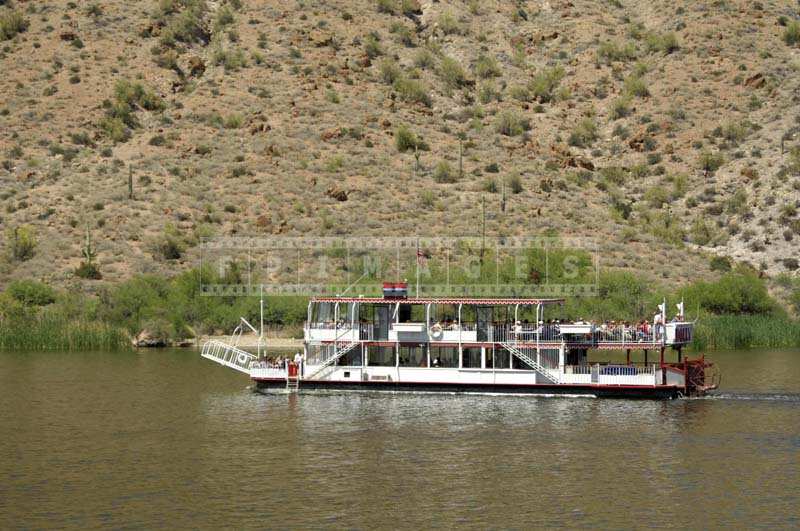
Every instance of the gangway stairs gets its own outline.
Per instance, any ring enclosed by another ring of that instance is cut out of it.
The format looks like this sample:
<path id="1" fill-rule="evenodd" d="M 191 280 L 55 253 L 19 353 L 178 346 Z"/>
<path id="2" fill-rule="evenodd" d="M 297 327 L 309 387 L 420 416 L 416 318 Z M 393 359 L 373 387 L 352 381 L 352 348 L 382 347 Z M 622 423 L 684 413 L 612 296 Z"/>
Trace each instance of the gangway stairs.
<path id="1" fill-rule="evenodd" d="M 536 347 L 524 347 L 520 346 L 514 342 L 502 342 L 501 345 L 515 356 L 531 367 L 538 373 L 548 380 L 553 383 L 559 383 L 559 379 L 558 374 L 554 371 L 545 367 L 536 361 L 535 357 L 530 356 L 535 356 L 536 351 Z"/>
<path id="2" fill-rule="evenodd" d="M 255 355 L 224 342 L 217 340 L 210 340 L 202 346 L 201 356 L 222 365 L 250 375 L 250 369 L 251 363 L 257 359 Z"/>
<path id="3" fill-rule="evenodd" d="M 319 364 L 314 372 L 304 378 L 310 380 L 315 378 L 324 370 L 353 349 L 360 344 L 358 341 L 353 341 L 342 346 L 338 343 L 329 344 L 327 348 L 322 351 L 322 354 L 319 359 Z"/>

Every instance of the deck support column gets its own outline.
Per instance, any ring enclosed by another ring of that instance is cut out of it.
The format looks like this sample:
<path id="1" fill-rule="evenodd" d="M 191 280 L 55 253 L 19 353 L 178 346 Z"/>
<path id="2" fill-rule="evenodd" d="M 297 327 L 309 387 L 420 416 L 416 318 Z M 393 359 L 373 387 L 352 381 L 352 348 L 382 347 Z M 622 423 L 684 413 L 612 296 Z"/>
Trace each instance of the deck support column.
<path id="1" fill-rule="evenodd" d="M 648 350 L 646 349 L 643 350 L 644 354 L 644 363 L 647 364 L 648 362 Z"/>
<path id="2" fill-rule="evenodd" d="M 628 365 L 632 364 L 631 363 L 630 355 L 631 351 L 630 349 L 626 349 L 626 364 Z"/>
<path id="3" fill-rule="evenodd" d="M 660 364 L 663 368 L 664 363 L 664 359 L 665 347 L 662 346 L 660 349 Z"/>
<path id="4" fill-rule="evenodd" d="M 681 363 L 682 359 L 682 350 L 680 346 L 678 346 L 677 349 L 677 359 L 678 363 Z"/>

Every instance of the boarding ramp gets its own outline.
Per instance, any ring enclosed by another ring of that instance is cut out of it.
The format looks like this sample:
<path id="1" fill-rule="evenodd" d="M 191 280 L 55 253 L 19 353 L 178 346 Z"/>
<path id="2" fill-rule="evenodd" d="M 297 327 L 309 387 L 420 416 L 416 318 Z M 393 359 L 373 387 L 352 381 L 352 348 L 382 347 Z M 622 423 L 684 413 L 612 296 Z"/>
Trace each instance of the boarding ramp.
<path id="1" fill-rule="evenodd" d="M 238 371 L 250 375 L 250 367 L 253 362 L 257 360 L 256 356 L 248 352 L 226 343 L 218 340 L 210 340 L 203 345 L 201 353 L 202 357 Z"/>

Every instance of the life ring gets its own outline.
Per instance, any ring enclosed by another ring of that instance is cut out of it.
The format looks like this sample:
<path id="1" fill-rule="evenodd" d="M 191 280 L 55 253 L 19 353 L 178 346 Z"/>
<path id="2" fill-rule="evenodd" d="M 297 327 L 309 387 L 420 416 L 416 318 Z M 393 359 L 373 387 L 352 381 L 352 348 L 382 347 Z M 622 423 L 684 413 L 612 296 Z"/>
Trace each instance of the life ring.
<path id="1" fill-rule="evenodd" d="M 443 329 L 441 325 L 442 324 L 437 323 L 433 325 L 432 325 L 430 329 L 430 335 L 435 339 L 439 339 L 442 337 L 443 333 Z"/>

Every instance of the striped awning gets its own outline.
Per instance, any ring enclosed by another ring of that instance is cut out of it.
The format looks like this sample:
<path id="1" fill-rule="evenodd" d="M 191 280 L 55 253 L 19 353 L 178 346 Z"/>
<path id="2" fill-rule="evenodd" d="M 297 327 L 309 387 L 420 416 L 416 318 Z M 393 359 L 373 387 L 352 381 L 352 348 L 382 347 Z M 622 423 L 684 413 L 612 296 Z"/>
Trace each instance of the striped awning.
<path id="1" fill-rule="evenodd" d="M 456 305 L 460 304 L 471 305 L 489 305 L 493 306 L 555 304 L 563 303 L 565 299 L 547 298 L 393 298 L 371 297 L 315 297 L 310 300 L 314 302 L 385 304 L 395 304 L 393 303 L 424 305 L 427 304 L 438 304 L 443 305 L 447 304 Z"/>

